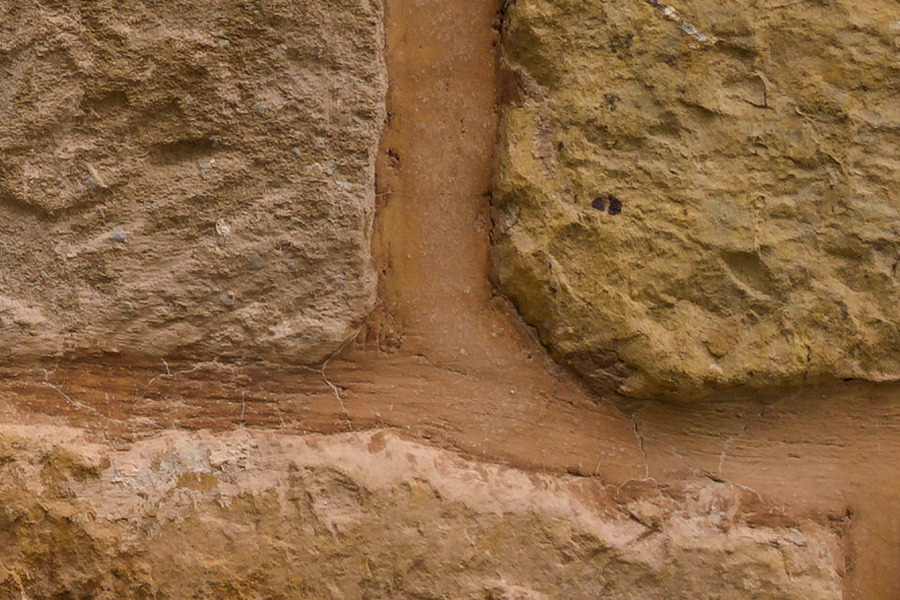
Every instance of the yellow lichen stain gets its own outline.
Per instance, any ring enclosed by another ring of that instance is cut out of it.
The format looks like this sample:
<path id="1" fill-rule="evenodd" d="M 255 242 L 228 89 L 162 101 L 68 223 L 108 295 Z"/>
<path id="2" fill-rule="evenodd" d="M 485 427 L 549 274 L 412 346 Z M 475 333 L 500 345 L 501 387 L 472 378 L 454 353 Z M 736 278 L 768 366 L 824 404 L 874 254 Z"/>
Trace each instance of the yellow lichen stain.
<path id="1" fill-rule="evenodd" d="M 202 492 L 210 491 L 218 486 L 219 481 L 214 475 L 207 473 L 184 473 L 179 477 L 176 485 L 180 488 L 184 488 Z"/>
<path id="2" fill-rule="evenodd" d="M 0 437 L 0 466 L 1 466 L 17 461 L 17 456 L 23 449 L 25 447 L 22 441 L 14 438 L 4 437 Z"/>
<path id="3" fill-rule="evenodd" d="M 40 463 L 42 467 L 42 476 L 47 483 L 58 483 L 67 479 L 71 479 L 80 482 L 98 478 L 101 470 L 99 466 L 90 463 L 86 460 L 61 447 L 57 446 L 41 456 Z"/>

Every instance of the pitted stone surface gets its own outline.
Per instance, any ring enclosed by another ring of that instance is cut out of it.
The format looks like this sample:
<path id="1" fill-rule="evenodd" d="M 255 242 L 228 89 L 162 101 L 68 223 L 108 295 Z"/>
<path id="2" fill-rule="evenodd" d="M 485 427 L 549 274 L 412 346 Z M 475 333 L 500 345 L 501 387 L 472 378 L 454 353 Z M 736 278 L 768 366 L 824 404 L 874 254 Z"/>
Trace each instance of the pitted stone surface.
<path id="1" fill-rule="evenodd" d="M 208 432 L 169 432 L 119 450 L 86 442 L 77 430 L 40 427 L 4 427 L 0 429 L 0 598 L 55 598 L 65 593 L 102 600 L 138 596 L 180 598 L 314 597 L 327 598 L 593 599 L 598 597 L 670 600 L 674 595 L 707 600 L 837 600 L 841 597 L 840 538 L 819 522 L 792 519 L 748 489 L 704 479 L 661 490 L 649 479 L 611 487 L 585 477 L 557 477 L 468 461 L 455 454 L 405 440 L 388 431 L 301 437 L 246 431 L 215 435 Z"/>
<path id="2" fill-rule="evenodd" d="M 508 86 L 495 199 L 495 260 L 499 284 L 555 354 L 596 384 L 634 396 L 693 400 L 735 387 L 793 386 L 835 379 L 896 380 L 900 375 L 900 193 L 900 105 L 895 92 L 900 81 L 896 58 L 900 28 L 890 0 L 821 3 L 701 2 L 686 3 L 519 0 L 509 4 L 504 42 Z"/>
<path id="3" fill-rule="evenodd" d="M 384 75 L 381 3 L 374 0 L 244 2 L 233 0 L 212 3 L 177 1 L 46 3 L 1 0 L 0 13 L 0 348 L 6 358 L 101 352 L 258 358 L 315 363 L 330 354 L 352 335 L 375 302 L 370 233 L 374 206 L 374 160 L 383 120 Z"/>

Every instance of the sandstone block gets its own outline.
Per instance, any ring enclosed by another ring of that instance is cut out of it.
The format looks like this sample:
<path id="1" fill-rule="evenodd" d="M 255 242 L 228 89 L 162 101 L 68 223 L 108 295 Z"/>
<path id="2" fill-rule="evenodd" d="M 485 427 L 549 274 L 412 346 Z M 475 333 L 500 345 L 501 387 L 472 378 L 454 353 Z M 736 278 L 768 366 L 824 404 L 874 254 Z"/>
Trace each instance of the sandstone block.
<path id="1" fill-rule="evenodd" d="M 381 3 L 373 0 L 243 2 L 232 0 L 211 3 L 180 1 L 44 3 L 1 0 L 0 9 L 0 350 L 6 358 L 101 352 L 261 358 L 307 362 L 320 361 L 350 337 L 374 304 L 374 275 L 370 263 L 370 234 L 374 203 L 374 159 L 384 114 L 385 71 L 382 64 Z"/>
<path id="2" fill-rule="evenodd" d="M 761 2 L 705 1 L 686 3 L 519 0 L 508 7 L 504 46 L 508 86 L 495 199 L 495 261 L 499 284 L 556 355 L 601 387 L 612 385 L 625 395 L 691 400 L 736 387 L 793 386 L 843 378 L 883 381 L 900 379 L 900 193 L 900 111 L 896 51 L 900 32 L 890 0 L 769 5 Z"/>
<path id="3" fill-rule="evenodd" d="M 4 542 L 0 547 L 0 598 L 54 598 L 67 593 L 101 600 L 139 596 L 180 599 L 211 597 L 415 598 L 420 597 L 523 600 L 616 598 L 726 600 L 838 600 L 841 596 L 840 537 L 818 522 L 793 519 L 745 488 L 702 480 L 662 490 L 648 480 L 615 487 L 582 477 L 556 477 L 468 461 L 455 454 L 407 441 L 387 431 L 330 436 L 295 437 L 248 431 L 225 434 L 170 432 L 119 451 L 84 441 L 76 430 L 6 426 L 0 430 L 0 516 Z"/>

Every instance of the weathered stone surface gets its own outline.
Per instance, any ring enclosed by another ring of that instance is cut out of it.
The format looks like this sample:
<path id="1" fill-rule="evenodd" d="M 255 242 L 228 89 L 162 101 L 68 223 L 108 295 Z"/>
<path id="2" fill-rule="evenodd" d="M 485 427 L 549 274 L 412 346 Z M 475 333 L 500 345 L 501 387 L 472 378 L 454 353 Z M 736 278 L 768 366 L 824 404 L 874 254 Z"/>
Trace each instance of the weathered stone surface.
<path id="1" fill-rule="evenodd" d="M 465 461 L 454 454 L 407 441 L 390 432 L 300 437 L 244 432 L 217 435 L 170 432 L 117 451 L 84 441 L 77 430 L 14 426 L 0 431 L 0 598 L 41 600 L 60 597 L 123 598 L 442 598 L 515 600 L 561 598 L 776 600 L 839 600 L 839 540 L 830 530 L 811 521 L 792 520 L 748 490 L 704 479 L 662 492 L 650 480 L 613 487 L 591 479 L 530 474 L 508 468 Z"/>
<path id="2" fill-rule="evenodd" d="M 163 355 L 246 357 L 311 362 L 321 360 L 349 338 L 373 305 L 374 277 L 370 263 L 370 233 L 374 199 L 374 159 L 383 119 L 384 71 L 382 62 L 381 5 L 377 0 L 238 1 L 44 2 L 1 0 L 0 11 L 0 352 L 5 358 L 116 351 Z"/>
<path id="3" fill-rule="evenodd" d="M 495 201 L 496 268 L 501 287 L 559 357 L 601 386 L 611 383 L 628 395 L 692 400 L 724 387 L 797 385 L 835 378 L 900 379 L 900 195 L 900 113 L 897 53 L 900 24 L 891 0 L 772 3 L 704 0 L 688 3 L 517 0 L 509 4 L 504 50 L 510 77 Z"/>

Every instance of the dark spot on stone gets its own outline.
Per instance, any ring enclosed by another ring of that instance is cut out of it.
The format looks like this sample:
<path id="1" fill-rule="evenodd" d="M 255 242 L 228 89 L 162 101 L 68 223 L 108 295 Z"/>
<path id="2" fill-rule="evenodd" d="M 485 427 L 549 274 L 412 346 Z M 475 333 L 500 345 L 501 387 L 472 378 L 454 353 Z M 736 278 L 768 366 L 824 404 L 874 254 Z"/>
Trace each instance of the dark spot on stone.
<path id="1" fill-rule="evenodd" d="M 235 293 L 232 291 L 227 291 L 219 294 L 218 299 L 221 304 L 225 306 L 232 307 L 235 303 Z"/>
<path id="2" fill-rule="evenodd" d="M 612 194 L 606 194 L 608 195 L 595 197 L 591 204 L 592 208 L 601 211 L 605 211 L 610 215 L 617 215 L 622 212 L 623 204 L 621 200 Z"/>
<path id="3" fill-rule="evenodd" d="M 634 36 L 633 32 L 629 32 L 624 35 L 613 35 L 609 41 L 609 47 L 610 51 L 617 54 L 622 50 L 626 50 L 631 48 L 633 42 Z"/>
<path id="4" fill-rule="evenodd" d="M 254 271 L 262 269 L 265 265 L 265 260 L 261 256 L 256 255 L 248 257 L 246 265 L 249 270 Z"/>
<path id="5" fill-rule="evenodd" d="M 609 202 L 608 213 L 610 215 L 617 215 L 621 213 L 623 205 L 622 201 L 613 195 L 609 195 L 608 198 Z"/>
<path id="6" fill-rule="evenodd" d="M 613 112 L 617 109 L 617 104 L 621 99 L 615 94 L 609 93 L 604 94 L 604 99 L 610 111 Z"/>
<path id="7" fill-rule="evenodd" d="M 557 151 L 561 151 L 565 149 L 565 145 L 564 142 L 560 141 L 556 144 Z"/>

